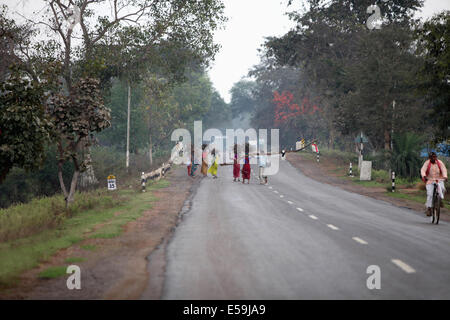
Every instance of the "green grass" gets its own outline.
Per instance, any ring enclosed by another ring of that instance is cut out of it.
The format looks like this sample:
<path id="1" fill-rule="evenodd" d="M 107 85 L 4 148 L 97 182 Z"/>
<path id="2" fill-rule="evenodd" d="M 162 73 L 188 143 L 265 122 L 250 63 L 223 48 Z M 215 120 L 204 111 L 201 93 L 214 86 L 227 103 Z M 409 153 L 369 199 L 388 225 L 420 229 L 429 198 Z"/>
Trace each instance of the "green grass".
<path id="1" fill-rule="evenodd" d="M 97 249 L 98 248 L 94 245 L 88 244 L 84 245 L 79 246 L 84 250 L 93 251 Z"/>
<path id="2" fill-rule="evenodd" d="M 388 195 L 395 198 L 411 200 L 416 202 L 425 203 L 426 199 L 426 193 L 420 194 L 415 193 L 413 194 L 402 193 L 401 191 L 397 191 L 395 192 L 387 192 L 387 196 Z"/>
<path id="3" fill-rule="evenodd" d="M 71 264 L 73 263 L 77 263 L 84 262 L 85 260 L 84 258 L 80 257 L 70 257 L 65 259 L 65 263 Z"/>
<path id="4" fill-rule="evenodd" d="M 320 156 L 336 159 L 340 162 L 344 163 L 348 166 L 351 161 L 353 163 L 353 167 L 355 167 L 354 165 L 358 163 L 358 158 L 356 153 L 352 152 L 345 152 L 343 151 L 330 149 L 322 148 L 320 151 Z M 311 154 L 315 156 L 317 155 L 313 154 Z"/>
<path id="5" fill-rule="evenodd" d="M 117 236 L 121 233 L 123 225 L 130 221 L 139 217 L 145 209 L 150 208 L 151 202 L 155 201 L 155 197 L 149 192 L 143 193 L 128 189 L 129 190 L 119 190 L 113 195 L 94 191 L 91 197 L 96 200 L 91 202 L 94 207 L 85 211 L 82 204 L 74 204 L 74 209 L 70 215 L 65 216 L 57 226 L 49 226 L 45 229 L 32 235 L 0 243 L 0 287 L 13 284 L 18 280 L 18 276 L 24 271 L 38 266 L 40 262 L 46 261 L 58 250 L 69 247 L 89 237 L 109 238 Z M 169 186 L 169 182 L 161 180 L 148 186 L 147 191 L 155 190 Z M 102 223 L 107 223 L 92 235 L 87 236 L 85 232 Z M 17 230 L 17 221 L 9 219 L 3 221 L 2 229 L 6 226 L 4 221 L 14 221 L 10 229 Z M 87 250 L 96 250 L 95 245 L 84 245 L 80 247 Z M 33 220 L 34 208 L 28 207 L 29 220 Z M 38 209 L 40 215 L 46 216 L 43 209 Z M 26 217 L 22 215 L 21 220 L 26 221 Z M 52 201 L 48 197 L 45 202 Z M 114 215 L 118 212 L 123 212 L 122 214 Z M 115 196 L 117 201 L 113 201 Z"/>
<path id="6" fill-rule="evenodd" d="M 136 202 L 132 202 L 124 206 L 123 207 L 123 211 L 117 216 L 109 223 L 98 230 L 90 238 L 98 238 L 107 239 L 116 237 L 121 234 L 124 225 L 131 221 L 136 220 L 141 214 L 145 209 L 151 208 L 151 204 L 147 202 L 152 202 L 156 200 L 154 196 L 148 193 L 146 201 Z M 149 191 L 164 187 L 167 184 L 161 179 L 161 183 L 155 184 Z"/>
<path id="7" fill-rule="evenodd" d="M 386 185 L 386 184 L 371 180 L 372 181 L 362 181 L 358 179 L 360 178 L 353 178 L 352 181 L 357 184 L 366 187 L 385 187 Z"/>
<path id="8" fill-rule="evenodd" d="M 6 209 L 0 209 L 0 242 L 5 242 L 33 235 L 45 230 L 55 228 L 62 225 L 67 219 L 84 211 L 96 208 L 107 208 L 116 206 L 124 199 L 116 194 L 109 194 L 105 191 L 94 191 L 87 193 L 77 193 L 75 196 L 75 201 L 70 205 L 69 209 L 66 209 L 64 199 L 62 195 L 58 195 L 51 197 L 46 197 L 33 199 L 30 203 L 17 205 Z"/>
<path id="9" fill-rule="evenodd" d="M 396 190 L 396 192 L 387 192 L 387 195 L 396 198 L 410 200 L 423 204 L 425 204 L 426 200 L 426 191 L 421 190 L 413 193 L 404 193 L 400 191 L 402 190 Z M 447 196 L 446 196 L 444 200 L 444 204 L 446 208 L 449 208 L 450 202 Z"/>
<path id="10" fill-rule="evenodd" d="M 67 266 L 56 266 L 54 267 L 50 267 L 46 269 L 39 273 L 38 277 L 41 278 L 46 279 L 50 279 L 60 277 L 66 275 Z"/>

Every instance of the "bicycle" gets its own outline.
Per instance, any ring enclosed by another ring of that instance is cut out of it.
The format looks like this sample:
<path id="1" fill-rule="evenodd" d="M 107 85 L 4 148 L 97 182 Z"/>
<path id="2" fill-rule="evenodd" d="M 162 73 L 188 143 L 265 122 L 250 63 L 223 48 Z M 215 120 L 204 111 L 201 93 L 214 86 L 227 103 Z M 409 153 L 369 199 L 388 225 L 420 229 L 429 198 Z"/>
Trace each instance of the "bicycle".
<path id="1" fill-rule="evenodd" d="M 439 222 L 440 216 L 440 212 L 441 198 L 438 189 L 438 180 L 435 181 L 437 182 L 433 182 L 434 187 L 433 189 L 433 193 L 431 211 L 431 215 L 430 219 L 432 224 L 438 224 Z"/>

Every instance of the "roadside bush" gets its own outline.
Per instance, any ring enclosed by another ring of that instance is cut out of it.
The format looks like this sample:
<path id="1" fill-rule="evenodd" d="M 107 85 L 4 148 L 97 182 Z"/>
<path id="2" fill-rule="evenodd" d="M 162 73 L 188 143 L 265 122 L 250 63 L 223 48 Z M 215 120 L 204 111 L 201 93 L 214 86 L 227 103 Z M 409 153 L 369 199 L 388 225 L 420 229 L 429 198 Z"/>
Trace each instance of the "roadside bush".
<path id="1" fill-rule="evenodd" d="M 56 150 L 52 147 L 47 150 L 46 156 L 46 160 L 42 169 L 34 172 L 27 172 L 23 169 L 13 168 L 0 186 L 0 208 L 7 208 L 14 204 L 27 203 L 37 197 L 49 197 L 61 192 L 59 181 L 57 175 Z M 170 152 L 157 151 L 154 156 L 153 168 L 150 167 L 148 156 L 144 154 L 131 154 L 129 173 L 125 167 L 125 153 L 112 147 L 96 146 L 91 148 L 91 153 L 95 175 L 100 182 L 97 187 L 101 189 L 106 189 L 106 184 L 107 176 L 112 174 L 117 177 L 118 187 L 128 184 L 139 183 L 140 175 L 142 171 L 148 172 L 158 167 L 169 158 Z M 71 180 L 73 170 L 69 162 L 63 165 L 63 177 L 66 182 Z"/>
<path id="2" fill-rule="evenodd" d="M 320 154 L 326 156 L 337 159 L 341 162 L 348 165 L 351 161 L 353 163 L 353 167 L 355 167 L 355 163 L 357 166 L 358 160 L 358 155 L 354 152 L 348 152 L 342 151 L 335 149 L 322 149 L 321 151 L 320 149 Z M 309 148 L 308 151 L 310 150 Z"/>
<path id="3" fill-rule="evenodd" d="M 377 170 L 382 170 L 389 171 L 390 167 L 391 158 L 392 154 L 388 151 L 382 150 L 380 151 L 379 151 L 375 154 L 370 154 L 364 155 L 364 160 L 371 161 L 372 161 L 372 168 L 376 169 Z"/>
<path id="4" fill-rule="evenodd" d="M 140 182 L 139 180 L 142 172 L 148 172 L 161 166 L 162 163 L 167 161 L 170 156 L 170 152 L 156 151 L 153 158 L 153 165 L 149 166 L 149 159 L 147 154 L 130 154 L 130 164 L 128 172 L 125 166 L 125 161 L 126 157 L 124 152 L 111 147 L 97 146 L 91 149 L 91 153 L 95 175 L 100 182 L 99 188 L 106 188 L 106 181 L 108 176 L 112 174 L 116 176 L 118 186 L 128 184 L 133 184 L 133 182 Z"/>
<path id="5" fill-rule="evenodd" d="M 422 160 L 420 157 L 420 152 L 422 147 L 423 141 L 421 137 L 413 133 L 406 133 L 399 135 L 395 136 L 393 143 L 394 146 L 392 154 L 391 163 L 392 170 L 396 172 L 396 176 L 406 178 L 410 181 L 412 181 L 420 175 L 420 169 L 422 165 Z"/>
<path id="6" fill-rule="evenodd" d="M 100 188 L 106 187 L 106 183 L 108 175 L 114 175 L 117 177 L 122 177 L 126 174 L 125 161 L 125 152 L 120 152 L 115 149 L 111 147 L 96 146 L 91 149 L 92 164 L 96 177 L 100 183 Z"/>
<path id="7" fill-rule="evenodd" d="M 385 170 L 381 170 L 373 169 L 372 172 L 372 180 L 376 181 L 380 183 L 386 183 L 390 181 L 389 172 L 388 172 Z"/>
<path id="8" fill-rule="evenodd" d="M 62 195 L 57 195 L 50 197 L 36 198 L 25 204 L 14 205 L 7 209 L 0 209 L 0 242 L 8 241 L 25 237 L 35 234 L 47 229 L 57 227 L 66 219 L 86 210 L 97 208 L 109 208 L 119 204 L 123 199 L 116 197 L 104 191 L 96 191 L 85 193 L 77 193 L 73 204 L 67 210 L 65 207 L 65 202 Z"/>
<path id="9" fill-rule="evenodd" d="M 22 203 L 26 203 L 36 197 L 45 196 L 51 196 L 60 192 L 60 186 L 57 174 L 56 153 L 54 148 L 49 148 L 46 153 L 46 160 L 41 170 L 31 172 L 27 172 L 23 169 L 13 168 L 6 178 L 0 186 L 0 208 L 6 208 L 14 204 Z M 72 174 L 72 169 L 69 163 L 63 166 L 63 176 L 66 181 L 70 179 Z"/>

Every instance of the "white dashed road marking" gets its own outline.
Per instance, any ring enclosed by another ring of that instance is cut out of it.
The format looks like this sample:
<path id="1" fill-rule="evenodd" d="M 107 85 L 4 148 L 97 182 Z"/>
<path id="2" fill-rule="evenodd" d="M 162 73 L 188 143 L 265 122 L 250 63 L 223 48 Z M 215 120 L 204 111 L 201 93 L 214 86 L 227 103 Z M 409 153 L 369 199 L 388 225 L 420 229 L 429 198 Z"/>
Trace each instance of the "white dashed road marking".
<path id="1" fill-rule="evenodd" d="M 284 195 L 280 195 L 280 198 L 284 198 Z"/>
<path id="2" fill-rule="evenodd" d="M 318 220 L 318 218 L 317 217 L 313 215 L 309 215 L 310 218 L 314 220 Z"/>
<path id="3" fill-rule="evenodd" d="M 286 201 L 290 204 L 293 204 L 293 202 L 291 201 Z"/>
<path id="4" fill-rule="evenodd" d="M 400 268 L 407 273 L 415 273 L 415 269 L 414 269 L 410 266 L 402 261 L 398 259 L 392 259 L 391 262 L 398 266 Z"/>
<path id="5" fill-rule="evenodd" d="M 297 208 L 298 211 L 302 212 L 305 211 L 301 208 Z"/>
<path id="6" fill-rule="evenodd" d="M 269 189 L 272 189 L 272 186 L 269 186 Z"/>
<path id="7" fill-rule="evenodd" d="M 273 190 L 273 192 L 278 194 L 279 192 L 275 190 L 274 192 Z"/>
<path id="8" fill-rule="evenodd" d="M 358 237 L 352 237 L 352 239 L 361 244 L 368 244 L 367 242 L 362 239 Z"/>
<path id="9" fill-rule="evenodd" d="M 327 224 L 328 227 L 333 230 L 339 230 L 339 228 L 331 224 Z"/>

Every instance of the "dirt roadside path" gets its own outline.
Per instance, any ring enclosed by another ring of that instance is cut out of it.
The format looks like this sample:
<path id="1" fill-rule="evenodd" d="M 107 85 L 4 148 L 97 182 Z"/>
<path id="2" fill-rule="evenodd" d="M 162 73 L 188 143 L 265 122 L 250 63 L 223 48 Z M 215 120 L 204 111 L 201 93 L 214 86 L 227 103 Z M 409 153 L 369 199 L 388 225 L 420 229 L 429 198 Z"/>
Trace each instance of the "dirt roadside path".
<path id="1" fill-rule="evenodd" d="M 339 178 L 335 172 L 336 166 L 333 162 L 323 157 L 322 156 L 319 164 L 314 160 L 306 159 L 297 153 L 286 153 L 286 159 L 295 167 L 301 170 L 301 172 L 312 179 L 339 187 L 348 191 L 371 197 L 376 199 L 385 201 L 400 207 L 406 208 L 421 213 L 425 217 L 424 211 L 425 209 L 424 205 L 415 201 L 404 199 L 394 198 L 386 195 L 386 189 L 384 188 L 366 187 L 352 183 L 351 181 Z M 441 219 L 445 221 L 450 221 L 450 210 L 444 207 L 441 211 Z"/>
<path id="2" fill-rule="evenodd" d="M 139 299 L 144 291 L 157 299 L 160 291 L 160 282 L 153 282 L 155 287 L 149 286 L 150 276 L 148 258 L 161 245 L 167 241 L 179 220 L 180 213 L 193 188 L 198 184 L 200 178 L 191 178 L 186 175 L 185 166 L 170 170 L 166 178 L 171 183 L 168 187 L 152 191 L 153 196 L 158 200 L 151 202 L 151 208 L 143 213 L 141 217 L 125 225 L 124 231 L 120 236 L 110 239 L 89 239 L 60 251 L 38 267 L 24 273 L 18 286 L 10 290 L 1 298 L 12 299 Z M 66 258 L 75 256 L 83 258 L 84 262 L 72 263 L 79 266 L 81 270 L 81 290 L 68 290 L 66 284 L 68 275 L 53 279 L 40 279 L 37 275 L 43 270 L 49 267 L 63 265 Z M 82 249 L 86 245 L 94 245 L 97 249 L 92 251 Z M 159 260 L 159 266 L 163 269 L 163 265 Z"/>

